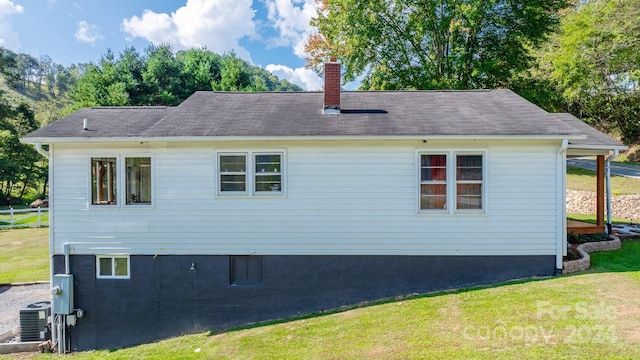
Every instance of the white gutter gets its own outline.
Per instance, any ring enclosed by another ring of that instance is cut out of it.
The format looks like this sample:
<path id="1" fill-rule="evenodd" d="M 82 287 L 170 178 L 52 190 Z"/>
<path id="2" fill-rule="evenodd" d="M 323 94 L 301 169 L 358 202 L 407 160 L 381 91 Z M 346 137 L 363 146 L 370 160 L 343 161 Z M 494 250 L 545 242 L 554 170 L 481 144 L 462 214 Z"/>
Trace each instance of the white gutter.
<path id="1" fill-rule="evenodd" d="M 581 145 L 575 145 L 571 144 L 568 148 L 570 149 L 599 150 L 627 150 L 629 146 L 621 145 L 587 145 L 589 144 Z"/>
<path id="2" fill-rule="evenodd" d="M 34 143 L 36 151 L 43 156 L 48 159 L 50 158 L 50 153 L 42 148 L 42 146 L 40 142 L 35 142 L 37 143 Z"/>
<path id="3" fill-rule="evenodd" d="M 23 143 L 35 144 L 39 142 L 48 143 L 92 143 L 137 142 L 204 142 L 227 141 L 304 141 L 316 140 L 320 141 L 335 140 L 358 140 L 362 141 L 373 140 L 386 140 L 390 141 L 397 140 L 473 140 L 477 141 L 486 140 L 500 140 L 504 141 L 519 140 L 563 140 L 568 138 L 575 140 L 584 140 L 587 136 L 579 135 L 546 135 L 542 136 L 520 135 L 514 135 L 506 134 L 504 135 L 313 135 L 307 136 L 303 135 L 273 136 L 186 136 L 182 137 L 176 136 L 160 137 L 71 137 L 49 138 L 22 138 L 19 140 Z"/>
<path id="4" fill-rule="evenodd" d="M 557 182 L 556 186 L 557 196 L 557 218 L 556 222 L 557 226 L 556 234 L 557 238 L 556 245 L 556 270 L 561 273 L 563 266 L 563 256 L 566 256 L 567 246 L 566 194 L 566 155 L 568 144 L 568 140 L 564 139 L 560 148 L 557 153 Z"/>
<path id="5" fill-rule="evenodd" d="M 610 173 L 611 161 L 616 158 L 619 154 L 619 150 L 615 149 L 612 155 L 605 158 L 605 187 L 606 197 L 607 217 L 607 221 L 606 225 L 608 234 L 612 234 L 612 213 L 611 194 Z"/>

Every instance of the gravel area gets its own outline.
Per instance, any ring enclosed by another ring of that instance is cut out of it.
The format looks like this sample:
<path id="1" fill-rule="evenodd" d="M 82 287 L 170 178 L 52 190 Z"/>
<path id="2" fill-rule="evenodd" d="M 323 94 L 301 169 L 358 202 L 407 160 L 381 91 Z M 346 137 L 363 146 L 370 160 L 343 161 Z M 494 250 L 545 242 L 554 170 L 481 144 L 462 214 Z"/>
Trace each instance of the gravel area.
<path id="1" fill-rule="evenodd" d="M 612 195 L 612 216 L 621 218 L 633 219 L 634 223 L 640 221 L 640 194 L 635 195 Z M 596 210 L 596 195 L 594 192 L 567 190 L 567 213 L 582 214 L 594 214 Z"/>
<path id="2" fill-rule="evenodd" d="M 0 286 L 0 335 L 18 326 L 20 321 L 20 309 L 32 303 L 50 300 L 50 288 L 49 283 L 38 283 L 40 284 L 26 285 Z"/>

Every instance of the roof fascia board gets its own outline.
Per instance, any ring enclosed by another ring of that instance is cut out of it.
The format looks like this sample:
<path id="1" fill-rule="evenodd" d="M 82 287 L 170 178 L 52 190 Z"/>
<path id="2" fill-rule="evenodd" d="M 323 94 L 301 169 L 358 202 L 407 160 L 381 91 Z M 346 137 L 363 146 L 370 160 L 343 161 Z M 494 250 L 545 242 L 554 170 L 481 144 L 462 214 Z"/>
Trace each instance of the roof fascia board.
<path id="1" fill-rule="evenodd" d="M 574 145 L 569 144 L 568 149 L 590 150 L 626 150 L 630 147 L 623 145 L 590 145 L 586 144 Z"/>
<path id="2" fill-rule="evenodd" d="M 546 135 L 542 136 L 520 135 L 441 135 L 431 136 L 427 135 L 421 136 L 416 135 L 394 136 L 315 136 L 257 136 L 253 137 L 243 136 L 196 136 L 174 137 L 97 137 L 91 138 L 71 137 L 49 138 L 21 138 L 20 142 L 28 144 L 43 143 L 41 144 L 62 143 L 79 143 L 94 142 L 98 143 L 115 142 L 207 142 L 230 141 L 278 141 L 287 140 L 296 141 L 303 140 L 307 141 L 346 140 L 350 141 L 367 140 L 507 140 L 562 140 L 566 139 L 573 140 L 581 140 L 586 139 L 586 136 L 578 135 Z"/>

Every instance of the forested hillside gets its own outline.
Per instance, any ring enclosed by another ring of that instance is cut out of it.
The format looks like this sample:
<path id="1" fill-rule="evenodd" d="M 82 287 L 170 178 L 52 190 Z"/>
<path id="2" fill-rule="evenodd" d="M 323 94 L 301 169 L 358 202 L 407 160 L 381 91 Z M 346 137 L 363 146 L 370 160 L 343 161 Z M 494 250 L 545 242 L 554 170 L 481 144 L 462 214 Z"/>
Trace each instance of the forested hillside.
<path id="1" fill-rule="evenodd" d="M 107 51 L 97 63 L 86 66 L 71 94 L 74 109 L 81 107 L 101 105 L 117 106 L 130 105 L 177 105 L 193 93 L 200 90 L 233 91 L 301 91 L 301 87 L 280 79 L 259 67 L 250 65 L 233 54 L 220 55 L 204 49 L 191 49 L 174 53 L 169 45 L 155 46 L 151 45 L 141 54 L 133 48 L 126 49 L 116 57 L 111 51 Z"/>
<path id="2" fill-rule="evenodd" d="M 16 53 L 0 47 L 0 205 L 23 203 L 37 197 L 46 197 L 48 166 L 46 160 L 29 145 L 20 144 L 19 138 L 34 130 L 82 107 L 97 106 L 110 106 L 177 105 L 194 92 L 200 90 L 235 91 L 301 91 L 302 89 L 238 58 L 234 53 L 220 55 L 204 49 L 193 49 L 174 52 L 169 45 L 150 46 L 142 54 L 133 48 L 126 49 L 117 56 L 109 50 L 95 63 L 85 64 L 73 64 L 67 67 L 55 63 L 46 55 L 38 59 L 26 54 Z"/>
<path id="3" fill-rule="evenodd" d="M 30 200 L 36 197 L 44 197 L 47 190 L 48 162 L 30 145 L 21 144 L 18 139 L 41 126 L 62 117 L 62 109 L 70 104 L 68 91 L 73 85 L 78 73 L 75 67 L 67 68 L 54 63 L 49 57 L 35 58 L 27 54 L 18 54 L 0 47 L 0 206 L 9 204 L 22 203 L 25 197 Z"/>

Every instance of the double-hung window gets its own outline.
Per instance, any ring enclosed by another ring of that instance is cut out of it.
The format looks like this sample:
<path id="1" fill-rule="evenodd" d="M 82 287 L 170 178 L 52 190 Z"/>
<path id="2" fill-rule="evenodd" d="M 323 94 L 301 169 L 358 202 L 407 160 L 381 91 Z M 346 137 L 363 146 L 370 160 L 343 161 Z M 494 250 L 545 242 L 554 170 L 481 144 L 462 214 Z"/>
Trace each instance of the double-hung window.
<path id="1" fill-rule="evenodd" d="M 91 159 L 91 189 L 92 205 L 117 205 L 117 161 L 115 157 L 97 157 Z"/>
<path id="2" fill-rule="evenodd" d="M 420 195 L 420 209 L 446 209 L 447 199 L 447 154 L 422 154 L 420 159 L 421 163 Z"/>
<path id="3" fill-rule="evenodd" d="M 484 211 L 484 176 L 485 170 L 483 153 L 458 153 L 450 151 L 439 153 L 419 153 L 420 170 L 419 179 L 419 211 L 439 211 L 445 213 L 452 213 L 458 211 L 471 211 L 475 210 Z"/>
<path id="4" fill-rule="evenodd" d="M 148 156 L 127 157 L 129 156 L 115 156 L 113 157 L 92 157 L 90 161 L 91 171 L 90 169 L 91 205 L 109 205 L 116 206 L 119 204 L 125 204 L 125 206 L 146 205 L 152 205 L 152 158 Z M 118 187 L 125 190 L 119 192 Z"/>
<path id="5" fill-rule="evenodd" d="M 218 154 L 218 191 L 220 195 L 249 195 L 253 196 L 268 195 L 281 195 L 284 189 L 283 182 L 283 153 L 277 152 L 264 152 L 230 153 L 222 152 Z"/>
<path id="6" fill-rule="evenodd" d="M 126 176 L 125 182 L 126 184 L 126 204 L 129 205 L 139 204 L 144 205 L 151 205 L 151 157 L 129 157 L 125 158 Z"/>
<path id="7" fill-rule="evenodd" d="M 219 162 L 220 176 L 219 183 L 221 193 L 242 193 L 246 192 L 247 154 L 219 154 Z"/>
<path id="8" fill-rule="evenodd" d="M 484 207 L 482 206 L 483 190 L 483 159 L 482 155 L 456 155 L 456 209 L 471 209 L 480 210 Z"/>
<path id="9" fill-rule="evenodd" d="M 272 192 L 282 192 L 282 158 L 281 154 L 254 154 L 255 163 L 254 182 L 254 190 L 257 193 Z"/>

